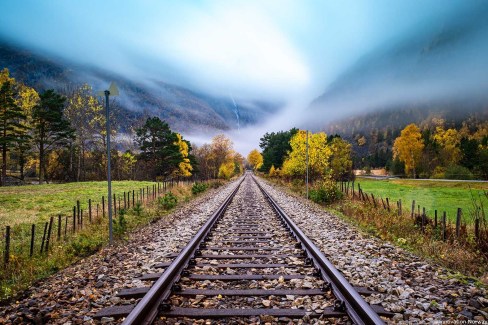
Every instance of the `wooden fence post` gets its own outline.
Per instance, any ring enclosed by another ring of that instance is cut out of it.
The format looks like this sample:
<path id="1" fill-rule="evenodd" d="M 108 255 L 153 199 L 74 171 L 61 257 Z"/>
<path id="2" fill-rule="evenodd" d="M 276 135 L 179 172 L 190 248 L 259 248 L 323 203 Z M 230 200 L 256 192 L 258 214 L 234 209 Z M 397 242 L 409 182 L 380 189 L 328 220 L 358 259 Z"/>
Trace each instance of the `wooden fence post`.
<path id="1" fill-rule="evenodd" d="M 67 237 L 68 223 L 68 218 L 70 217 L 66 216 L 65 219 L 65 224 L 64 239 L 68 238 Z"/>
<path id="2" fill-rule="evenodd" d="M 31 234 L 30 251 L 30 257 L 32 257 L 34 252 L 35 233 L 35 224 L 32 224 L 31 229 Z"/>
<path id="3" fill-rule="evenodd" d="M 76 231 L 76 206 L 74 206 L 73 209 L 73 233 L 77 232 Z"/>
<path id="4" fill-rule="evenodd" d="M 41 245 L 40 253 L 42 254 L 42 253 L 44 249 L 45 242 L 47 231 L 48 226 L 48 222 L 46 222 L 44 228 L 44 229 Z"/>
<path id="5" fill-rule="evenodd" d="M 124 209 L 127 209 L 126 192 L 124 190 Z"/>
<path id="6" fill-rule="evenodd" d="M 77 213 L 78 225 L 82 224 L 81 223 L 81 216 L 80 212 L 81 210 L 80 206 L 80 202 L 81 201 L 77 200 Z"/>
<path id="7" fill-rule="evenodd" d="M 377 203 L 373 193 L 371 193 L 371 195 L 373 203 L 375 210 L 377 207 Z"/>
<path id="8" fill-rule="evenodd" d="M 89 216 L 89 220 L 91 224 L 92 221 L 92 202 L 90 198 L 88 202 L 89 206 L 88 208 Z"/>
<path id="9" fill-rule="evenodd" d="M 114 217 L 116 217 L 117 213 L 117 208 L 116 195 L 114 192 L 113 197 L 113 209 Z"/>
<path id="10" fill-rule="evenodd" d="M 11 234 L 10 236 L 11 230 L 10 226 L 6 226 L 5 248 L 4 259 L 4 263 L 6 266 L 9 262 L 10 252 L 10 240 Z"/>
<path id="11" fill-rule="evenodd" d="M 462 213 L 462 209 L 460 208 L 457 209 L 456 222 L 456 237 L 459 238 L 460 234 L 461 219 Z"/>
<path id="12" fill-rule="evenodd" d="M 434 228 L 436 229 L 438 225 L 438 213 L 436 209 L 434 212 Z"/>
<path id="13" fill-rule="evenodd" d="M 104 219 L 105 217 L 105 199 L 103 195 L 102 197 L 102 213 Z"/>
<path id="14" fill-rule="evenodd" d="M 50 218 L 47 237 L 45 249 L 46 254 L 47 253 L 49 253 L 49 247 L 50 239 L 52 231 L 53 219 L 55 219 L 51 216 Z"/>
<path id="15" fill-rule="evenodd" d="M 389 198 L 387 196 L 386 198 L 386 203 L 388 212 L 390 212 Z"/>
<path id="16" fill-rule="evenodd" d="M 135 190 L 133 190 L 132 193 L 132 205 L 134 208 L 135 204 Z"/>
<path id="17" fill-rule="evenodd" d="M 61 237 L 62 226 L 61 221 L 62 221 L 61 218 L 62 218 L 61 215 L 58 215 L 58 223 L 57 236 L 57 240 L 59 241 Z"/>
<path id="18" fill-rule="evenodd" d="M 446 241 L 446 229 L 447 231 L 446 227 L 447 229 L 446 218 L 446 213 L 444 210 L 442 218 L 442 237 L 443 241 Z"/>
<path id="19" fill-rule="evenodd" d="M 479 229 L 480 221 L 479 217 L 476 217 L 475 222 L 475 227 L 474 232 L 475 230 L 475 237 L 476 241 L 479 241 L 480 239 L 480 233 Z"/>
<path id="20" fill-rule="evenodd" d="M 421 229 L 423 233 L 425 230 L 425 222 L 426 220 L 425 207 L 423 207 L 423 212 L 421 216 Z"/>
<path id="21" fill-rule="evenodd" d="M 414 218 L 415 210 L 415 200 L 412 201 L 411 217 L 412 219 Z"/>
<path id="22" fill-rule="evenodd" d="M 399 199 L 398 204 L 398 215 L 401 216 L 402 214 L 402 201 L 403 200 Z"/>

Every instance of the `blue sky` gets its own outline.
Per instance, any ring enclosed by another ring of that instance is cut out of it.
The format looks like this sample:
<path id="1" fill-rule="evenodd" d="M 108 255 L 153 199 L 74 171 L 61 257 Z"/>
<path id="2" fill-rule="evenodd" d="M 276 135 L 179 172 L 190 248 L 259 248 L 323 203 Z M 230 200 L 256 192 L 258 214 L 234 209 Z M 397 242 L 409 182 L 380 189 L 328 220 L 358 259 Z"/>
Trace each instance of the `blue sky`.
<path id="1" fill-rule="evenodd" d="M 285 129 L 297 125 L 312 100 L 321 94 L 358 61 L 381 52 L 386 47 L 417 37 L 424 37 L 428 48 L 430 42 L 435 42 L 437 33 L 459 24 L 469 24 L 470 19 L 480 7 L 487 13 L 488 2 L 481 0 L 213 0 L 186 1 L 136 0 L 131 1 L 111 0 L 96 1 L 38 0 L 0 1 L 0 36 L 21 45 L 79 63 L 104 68 L 140 82 L 163 81 L 219 96 L 233 95 L 236 101 L 254 99 L 277 101 L 285 104 L 280 114 L 249 131 L 231 135 L 242 153 L 257 146 L 259 138 L 264 132 Z M 321 118 L 311 117 L 321 123 L 372 107 L 429 97 L 438 98 L 457 93 L 467 93 L 471 90 L 486 92 L 488 81 L 488 32 L 485 23 L 481 32 L 474 32 L 463 40 L 443 48 L 420 65 L 417 53 L 397 65 L 416 63 L 399 67 L 404 71 L 413 70 L 411 79 L 397 80 L 376 76 L 373 80 L 385 80 L 362 90 L 358 96 L 342 98 L 325 112 Z"/>
<path id="2" fill-rule="evenodd" d="M 462 1 L 381 0 L 305 1 L 275 0 L 253 1 L 236 0 L 190 1 L 162 1 L 158 0 L 120 1 L 111 0 L 95 1 L 32 0 L 28 1 L 1 1 L 2 18 L 0 24 L 1 34 L 24 45 L 32 46 L 74 61 L 99 66 L 138 78 L 155 78 L 196 88 L 215 93 L 232 93 L 242 97 L 284 98 L 288 100 L 298 96 L 313 99 L 339 74 L 362 55 L 382 43 L 409 31 L 421 22 L 447 15 L 461 5 Z"/>

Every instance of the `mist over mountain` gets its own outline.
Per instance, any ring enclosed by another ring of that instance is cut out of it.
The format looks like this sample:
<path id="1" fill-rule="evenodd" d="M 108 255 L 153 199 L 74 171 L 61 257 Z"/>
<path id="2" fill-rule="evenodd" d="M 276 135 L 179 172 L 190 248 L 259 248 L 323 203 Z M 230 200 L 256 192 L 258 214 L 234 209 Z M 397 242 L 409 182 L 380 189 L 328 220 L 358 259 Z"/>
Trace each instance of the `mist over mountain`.
<path id="1" fill-rule="evenodd" d="M 433 21 L 426 21 L 422 24 L 415 26 L 401 37 L 396 37 L 378 46 L 360 58 L 330 84 L 324 92 L 312 102 L 309 113 L 314 118 L 307 120 L 316 128 L 322 128 L 343 123 L 347 125 L 353 117 L 363 119 L 362 128 L 367 128 L 369 113 L 374 112 L 375 116 L 381 115 L 380 121 L 385 125 L 402 127 L 409 123 L 420 121 L 432 113 L 445 116 L 449 119 L 463 119 L 474 112 L 486 110 L 488 106 L 488 48 L 488 2 L 474 2 L 469 8 L 465 7 L 444 19 Z M 406 111 L 405 115 L 393 111 Z M 372 118 L 371 124 L 379 120 Z M 407 113 L 413 110 L 415 114 Z"/>
<path id="2" fill-rule="evenodd" d="M 116 81 L 121 96 L 114 98 L 119 113 L 117 117 L 121 132 L 127 132 L 136 127 L 148 116 L 157 116 L 167 121 L 173 129 L 186 135 L 191 134 L 210 134 L 222 131 L 227 131 L 253 125 L 271 115 L 279 108 L 278 104 L 250 100 L 242 101 L 232 98 L 230 93 L 228 98 L 216 97 L 193 91 L 189 89 L 156 80 L 131 80 L 120 74 L 68 61 L 58 57 L 41 53 L 34 50 L 20 47 L 5 41 L 0 41 L 0 68 L 8 68 L 12 76 L 39 91 L 53 89 L 65 94 L 84 83 L 91 85 L 95 93 L 107 88 L 111 81 Z"/>

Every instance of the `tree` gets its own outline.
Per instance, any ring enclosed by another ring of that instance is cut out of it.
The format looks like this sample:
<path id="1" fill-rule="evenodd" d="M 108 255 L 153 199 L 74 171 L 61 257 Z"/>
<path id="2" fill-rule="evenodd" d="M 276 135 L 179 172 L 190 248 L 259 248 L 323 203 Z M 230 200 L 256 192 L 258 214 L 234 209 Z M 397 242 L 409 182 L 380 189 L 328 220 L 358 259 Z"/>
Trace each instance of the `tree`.
<path id="1" fill-rule="evenodd" d="M 244 168 L 245 160 L 243 156 L 240 153 L 236 152 L 233 151 L 232 158 L 235 166 L 234 175 L 241 174 L 244 172 Z"/>
<path id="2" fill-rule="evenodd" d="M 332 152 L 329 146 L 327 146 L 327 137 L 325 133 L 320 132 L 318 133 L 309 133 L 308 138 L 309 147 L 308 151 L 309 163 L 309 173 L 311 181 L 324 176 L 329 165 L 329 159 Z M 282 173 L 283 175 L 293 177 L 301 177 L 305 175 L 306 171 L 306 131 L 300 130 L 291 139 L 290 143 L 292 150 L 283 164 Z"/>
<path id="3" fill-rule="evenodd" d="M 443 166 L 447 167 L 448 166 L 457 164 L 461 158 L 461 150 L 459 147 L 461 139 L 457 130 L 450 128 L 446 130 L 442 127 L 438 126 L 434 135 L 434 140 L 440 145 L 441 149 L 440 155 Z"/>
<path id="4" fill-rule="evenodd" d="M 36 90 L 25 85 L 21 83 L 17 83 L 18 89 L 18 95 L 15 100 L 17 104 L 21 107 L 23 112 L 26 116 L 26 120 L 21 120 L 20 122 L 27 131 L 26 136 L 22 138 L 22 141 L 17 142 L 15 145 L 14 154 L 16 155 L 19 166 L 20 174 L 20 179 L 24 181 L 24 170 L 29 158 L 29 153 L 32 148 L 32 115 L 34 107 L 38 104 L 39 100 L 39 95 Z"/>
<path id="5" fill-rule="evenodd" d="M 91 150 L 98 149 L 103 151 L 105 144 L 105 140 L 106 133 L 104 108 L 92 94 L 92 89 L 89 85 L 84 84 L 73 92 L 69 97 L 67 106 L 64 112 L 64 114 L 71 124 L 76 126 L 75 132 L 76 136 L 75 142 L 77 151 L 76 168 L 74 175 L 74 180 L 79 181 L 86 178 L 86 172 L 87 168 L 85 164 L 85 158 L 87 150 Z M 70 147 L 70 171 L 74 171 L 74 166 L 73 152 L 75 148 Z"/>
<path id="6" fill-rule="evenodd" d="M 7 160 L 7 152 L 16 145 L 27 141 L 26 126 L 22 124 L 22 121 L 26 120 L 26 116 L 19 105 L 17 105 L 14 98 L 15 94 L 14 86 L 10 80 L 7 80 L 1 84 L 0 89 L 0 144 L 2 151 L 2 171 L 0 179 L 0 186 L 4 185 L 6 180 Z"/>
<path id="7" fill-rule="evenodd" d="M 397 158 L 405 164 L 405 171 L 408 175 L 408 173 L 412 172 L 414 178 L 416 178 L 416 171 L 415 169 L 421 157 L 424 146 L 422 135 L 419 128 L 413 123 L 406 126 L 401 132 L 400 136 L 396 138 L 394 144 L 393 148 L 394 158 Z"/>
<path id="8" fill-rule="evenodd" d="M 278 169 L 282 167 L 283 163 L 286 158 L 288 154 L 292 149 L 290 145 L 290 141 L 293 136 L 298 132 L 298 129 L 294 128 L 288 131 L 280 131 L 276 133 L 267 133 L 260 139 L 260 143 L 259 145 L 262 150 L 263 160 L 263 164 L 260 169 L 260 170 L 264 172 L 268 172 L 272 165 Z"/>
<path id="9" fill-rule="evenodd" d="M 213 178 L 217 178 L 220 172 L 219 173 L 220 168 L 223 164 L 228 162 L 233 159 L 233 154 L 234 154 L 232 141 L 224 135 L 221 134 L 214 137 L 210 145 L 211 149 L 210 160 L 211 169 L 213 173 Z"/>
<path id="10" fill-rule="evenodd" d="M 210 179 L 213 175 L 213 171 L 211 161 L 211 157 L 212 153 L 211 146 L 208 144 L 203 144 L 202 146 L 198 147 L 194 146 L 195 150 L 194 149 L 196 163 L 198 166 L 199 171 L 199 175 L 205 179 Z"/>
<path id="11" fill-rule="evenodd" d="M 172 132 L 168 124 L 157 117 L 153 117 L 147 119 L 145 124 L 140 128 L 136 130 L 136 140 L 140 147 L 140 158 L 150 164 L 149 165 L 150 173 L 154 180 L 158 176 L 166 177 L 176 172 L 179 168 L 179 164 L 184 161 L 178 145 L 178 137 L 176 133 Z"/>
<path id="12" fill-rule="evenodd" d="M 40 95 L 40 101 L 33 109 L 33 120 L 34 138 L 39 150 L 39 183 L 43 183 L 46 172 L 46 163 L 45 158 L 49 156 L 50 151 L 60 146 L 67 144 L 69 140 L 74 138 L 74 131 L 71 127 L 70 123 L 63 115 L 64 106 L 66 98 L 56 93 L 52 89 L 46 91 Z"/>
<path id="13" fill-rule="evenodd" d="M 235 164 L 233 160 L 229 160 L 225 162 L 221 164 L 221 165 L 219 168 L 218 177 L 220 178 L 229 179 L 234 175 L 235 169 Z"/>
<path id="14" fill-rule="evenodd" d="M 249 163 L 255 171 L 259 169 L 262 166 L 263 162 L 263 157 L 260 152 L 256 149 L 254 149 L 248 154 L 247 159 Z"/>
<path id="15" fill-rule="evenodd" d="M 177 139 L 176 145 L 177 144 L 182 157 L 182 161 L 180 162 L 178 166 L 179 170 L 178 171 L 178 175 L 180 175 L 184 177 L 190 177 L 192 174 L 193 168 L 190 159 L 190 153 L 191 147 L 189 143 L 187 141 L 183 140 L 182 136 L 178 133 L 176 133 Z"/>
<path id="16" fill-rule="evenodd" d="M 330 166 L 332 173 L 332 178 L 336 180 L 348 180 L 352 172 L 352 148 L 351 144 L 339 137 L 334 137 L 330 143 L 331 152 L 330 162 Z"/>
<path id="17" fill-rule="evenodd" d="M 271 177 L 275 177 L 277 174 L 277 169 L 275 169 L 274 165 L 272 165 L 269 171 L 268 175 Z"/>

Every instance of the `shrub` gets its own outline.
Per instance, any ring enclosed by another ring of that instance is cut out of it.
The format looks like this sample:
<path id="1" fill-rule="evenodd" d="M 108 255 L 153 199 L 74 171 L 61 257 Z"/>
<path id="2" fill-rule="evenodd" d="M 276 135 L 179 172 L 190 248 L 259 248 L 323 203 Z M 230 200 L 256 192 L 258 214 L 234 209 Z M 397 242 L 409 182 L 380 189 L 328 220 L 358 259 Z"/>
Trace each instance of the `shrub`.
<path id="1" fill-rule="evenodd" d="M 113 219 L 113 229 L 114 235 L 118 238 L 122 238 L 125 233 L 127 230 L 127 222 L 125 218 L 126 210 L 122 208 L 119 212 L 118 218 Z"/>
<path id="2" fill-rule="evenodd" d="M 159 198 L 158 201 L 159 206 L 165 210 L 169 210 L 173 208 L 177 205 L 178 200 L 176 196 L 171 192 L 169 192 L 164 195 L 164 196 Z"/>
<path id="3" fill-rule="evenodd" d="M 366 166 L 363 168 L 365 175 L 371 175 L 371 168 L 370 166 Z"/>
<path id="4" fill-rule="evenodd" d="M 221 181 L 217 180 L 213 182 L 210 185 L 210 186 L 212 189 L 216 189 L 222 186 L 223 185 L 225 184 Z"/>
<path id="5" fill-rule="evenodd" d="M 448 167 L 447 166 L 445 173 L 445 178 L 450 179 L 465 180 L 469 180 L 473 179 L 473 174 L 465 167 L 457 165 L 452 165 Z"/>
<path id="6" fill-rule="evenodd" d="M 76 238 L 72 241 L 69 250 L 74 256 L 82 257 L 86 257 L 96 252 L 101 248 L 103 243 L 101 239 L 97 237 L 90 237 L 86 234 L 82 233 Z"/>
<path id="7" fill-rule="evenodd" d="M 192 189 L 192 194 L 195 195 L 196 195 L 207 190 L 208 186 L 208 185 L 204 183 L 199 183 L 197 182 L 193 184 Z"/>
<path id="8" fill-rule="evenodd" d="M 445 175 L 446 169 L 444 167 L 440 166 L 436 166 L 431 177 L 431 178 L 436 179 L 443 179 L 447 176 Z"/>
<path id="9" fill-rule="evenodd" d="M 343 194 L 338 188 L 335 182 L 331 179 L 326 179 L 319 182 L 310 190 L 309 196 L 311 200 L 317 203 L 323 203 L 328 204 L 332 203 L 341 199 Z"/>
<path id="10" fill-rule="evenodd" d="M 141 216 L 143 209 L 141 202 L 137 202 L 135 206 L 134 205 L 133 210 L 138 217 Z"/>

